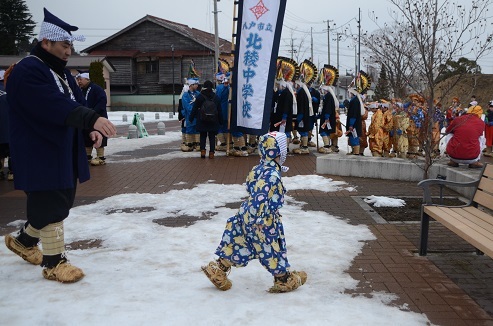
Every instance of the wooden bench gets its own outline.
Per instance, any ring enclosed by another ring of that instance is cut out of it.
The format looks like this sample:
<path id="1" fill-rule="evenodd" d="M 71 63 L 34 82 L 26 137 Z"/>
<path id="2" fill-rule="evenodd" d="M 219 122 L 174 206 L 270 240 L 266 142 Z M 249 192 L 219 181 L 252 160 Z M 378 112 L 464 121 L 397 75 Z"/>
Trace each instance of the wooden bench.
<path id="1" fill-rule="evenodd" d="M 478 180 L 464 183 L 448 181 L 439 179 L 429 179 L 419 182 L 418 186 L 422 187 L 424 191 L 421 212 L 421 227 L 419 255 L 424 256 L 427 254 L 427 249 L 430 217 L 434 219 L 471 244 L 476 247 L 478 255 L 484 253 L 493 259 L 493 217 L 490 210 L 493 210 L 493 164 L 485 164 Z M 476 188 L 470 202 L 461 206 L 448 206 L 433 204 L 430 188 L 433 185 L 463 187 L 474 187 Z M 481 207 L 485 209 L 477 208 Z"/>

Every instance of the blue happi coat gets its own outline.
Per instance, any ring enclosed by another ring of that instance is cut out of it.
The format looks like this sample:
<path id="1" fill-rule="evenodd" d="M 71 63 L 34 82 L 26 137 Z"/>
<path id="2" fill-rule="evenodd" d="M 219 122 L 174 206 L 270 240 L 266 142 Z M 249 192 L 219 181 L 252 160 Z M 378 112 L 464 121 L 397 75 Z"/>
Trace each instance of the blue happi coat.
<path id="1" fill-rule="evenodd" d="M 183 105 L 182 113 L 185 118 L 185 125 L 186 133 L 189 134 L 197 134 L 196 127 L 196 118 L 191 121 L 189 119 L 191 113 L 193 108 L 196 97 L 200 94 L 198 91 L 191 91 L 189 90 L 182 95 L 182 107 Z"/>
<path id="2" fill-rule="evenodd" d="M 9 78 L 6 87 L 8 95 L 10 127 L 10 150 L 15 176 L 15 188 L 26 191 L 33 191 L 63 189 L 73 188 L 76 176 L 81 183 L 89 179 L 89 172 L 82 134 L 80 130 L 66 125 L 66 120 L 70 113 L 85 102 L 79 87 L 68 69 L 64 69 L 64 78 L 70 87 L 72 96 L 63 83 L 57 81 L 57 77 L 49 67 L 39 59 L 31 56 L 18 62 Z M 75 163 L 73 157 L 78 158 Z"/>
<path id="3" fill-rule="evenodd" d="M 106 110 L 107 102 L 107 97 L 104 89 L 98 85 L 92 82 L 90 82 L 87 88 L 82 91 L 85 98 L 87 107 L 92 109 L 102 117 L 108 118 L 107 109 Z"/>
<path id="4" fill-rule="evenodd" d="M 262 159 L 260 164 L 254 167 L 249 173 L 246 180 L 246 186 L 249 196 L 242 204 L 237 214 L 228 219 L 220 244 L 216 251 L 217 255 L 230 261 L 236 266 L 246 266 L 251 259 L 259 259 L 260 263 L 273 275 L 284 274 L 289 266 L 287 256 L 283 225 L 279 211 L 283 204 L 286 191 L 281 180 L 281 166 L 274 160 L 279 154 L 279 148 L 274 138 L 270 137 L 260 138 L 259 148 Z"/>

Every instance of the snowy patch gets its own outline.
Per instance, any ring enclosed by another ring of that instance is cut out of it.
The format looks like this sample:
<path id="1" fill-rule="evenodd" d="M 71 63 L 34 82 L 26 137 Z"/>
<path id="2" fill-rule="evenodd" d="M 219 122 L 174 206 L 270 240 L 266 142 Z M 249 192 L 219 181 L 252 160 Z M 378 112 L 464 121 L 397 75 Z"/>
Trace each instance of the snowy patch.
<path id="1" fill-rule="evenodd" d="M 372 195 L 365 198 L 364 201 L 368 204 L 372 205 L 376 207 L 402 207 L 406 204 L 404 200 L 400 199 L 381 196 L 376 196 Z"/>

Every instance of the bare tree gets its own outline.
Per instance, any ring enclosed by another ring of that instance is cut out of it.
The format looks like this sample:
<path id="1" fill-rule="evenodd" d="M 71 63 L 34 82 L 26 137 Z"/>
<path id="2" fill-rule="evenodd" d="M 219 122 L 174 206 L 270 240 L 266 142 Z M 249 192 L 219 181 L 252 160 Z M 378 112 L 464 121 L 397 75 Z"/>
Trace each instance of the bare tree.
<path id="1" fill-rule="evenodd" d="M 406 66 L 403 68 L 402 81 L 413 91 L 425 99 L 427 107 L 426 117 L 421 130 L 421 144 L 424 151 L 425 159 L 423 166 L 424 178 L 428 178 L 429 169 L 433 163 L 433 150 L 436 144 L 433 140 L 432 131 L 435 122 L 433 118 L 435 111 L 434 101 L 437 86 L 443 74 L 447 73 L 446 63 L 452 60 L 456 60 L 460 57 L 467 57 L 476 62 L 491 51 L 492 35 L 487 33 L 488 9 L 491 5 L 491 0 L 473 0 L 467 6 L 456 2 L 445 0 L 388 0 L 397 8 L 389 13 L 395 24 L 393 25 L 401 35 L 396 35 L 395 40 L 404 37 L 403 41 L 413 46 L 405 51 L 401 48 L 396 49 L 405 57 Z M 448 92 L 442 88 L 441 93 L 442 97 Z M 450 82 L 449 91 L 455 84 Z M 390 46 L 397 46 L 394 44 L 386 43 Z M 459 81 L 461 76 L 454 80 Z M 408 72 L 412 70 L 412 74 Z"/>
<path id="2" fill-rule="evenodd" d="M 385 24 L 384 27 L 370 34 L 365 34 L 362 38 L 363 43 L 369 54 L 369 60 L 379 64 L 385 67 L 389 84 L 390 92 L 393 97 L 404 98 L 409 92 L 409 81 L 414 79 L 414 71 L 411 60 L 409 59 L 408 54 L 414 47 L 413 42 L 408 33 L 408 29 L 397 23 L 391 25 Z M 377 17 L 373 16 L 371 19 L 377 23 Z"/>

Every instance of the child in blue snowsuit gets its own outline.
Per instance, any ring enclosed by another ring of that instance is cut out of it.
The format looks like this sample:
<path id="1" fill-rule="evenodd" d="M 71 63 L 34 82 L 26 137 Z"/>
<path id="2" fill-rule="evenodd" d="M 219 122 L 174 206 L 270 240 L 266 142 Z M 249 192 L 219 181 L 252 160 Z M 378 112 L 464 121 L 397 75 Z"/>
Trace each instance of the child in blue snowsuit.
<path id="1" fill-rule="evenodd" d="M 221 241 L 215 253 L 221 258 L 201 268 L 215 286 L 222 290 L 229 290 L 233 284 L 227 277 L 231 266 L 240 267 L 246 266 L 252 259 L 259 259 L 260 263 L 274 276 L 274 286 L 270 288 L 269 292 L 288 292 L 294 290 L 305 283 L 307 277 L 304 271 L 289 271 L 283 225 L 279 211 L 283 204 L 285 189 L 281 180 L 281 171 L 288 169 L 281 166 L 287 156 L 287 142 L 285 133 L 271 132 L 260 137 L 259 142 L 259 149 L 261 157 L 260 163 L 249 172 L 246 181 L 247 190 L 249 194 L 248 198 L 242 203 L 238 213 L 228 219 Z"/>

